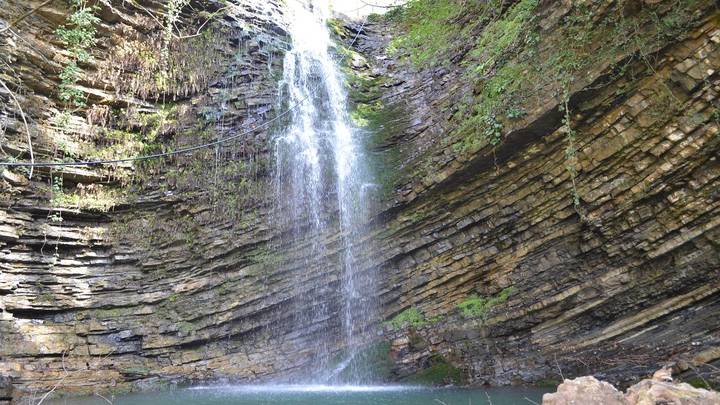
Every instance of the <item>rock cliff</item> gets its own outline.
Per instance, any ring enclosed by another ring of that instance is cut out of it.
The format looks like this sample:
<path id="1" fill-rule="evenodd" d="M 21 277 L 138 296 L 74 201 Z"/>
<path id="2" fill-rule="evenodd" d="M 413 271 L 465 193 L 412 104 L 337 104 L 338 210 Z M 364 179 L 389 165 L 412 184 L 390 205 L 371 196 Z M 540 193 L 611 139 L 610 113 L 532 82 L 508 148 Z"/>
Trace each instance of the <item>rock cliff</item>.
<path id="1" fill-rule="evenodd" d="M 472 383 L 526 383 L 592 373 L 623 385 L 673 359 L 685 370 L 710 372 L 718 360 L 718 207 L 718 122 L 717 118 L 718 10 L 712 2 L 588 2 L 511 2 L 499 17 L 471 19 L 472 9 L 453 18 L 463 28 L 454 34 L 432 33 L 444 42 L 428 63 L 411 63 L 434 46 L 409 15 L 391 16 L 366 28 L 370 34 L 359 46 L 367 64 L 357 75 L 359 99 L 358 108 L 374 107 L 367 116 L 382 138 L 375 146 L 381 160 L 393 165 L 390 194 L 377 237 L 388 241 L 378 253 L 385 282 L 382 294 L 386 319 L 415 308 L 422 319 L 405 332 L 392 331 L 399 377 L 431 365 L 438 354 L 465 370 Z M 512 41 L 484 36 L 520 24 Z M 399 36 L 411 43 L 417 34 L 427 46 L 393 49 Z"/>
<path id="2" fill-rule="evenodd" d="M 416 44 L 418 21 L 412 10 L 335 26 L 341 42 L 362 31 L 352 49 L 338 49 L 345 57 L 356 123 L 365 127 L 379 185 L 374 215 L 356 246 L 364 270 L 377 273 L 384 330 L 381 340 L 391 361 L 386 379 L 406 380 L 440 367 L 475 384 L 537 383 L 588 373 L 625 386 L 672 360 L 687 376 L 699 374 L 712 381 L 720 356 L 720 213 L 719 114 L 720 16 L 714 2 L 697 0 L 607 2 L 512 1 L 489 13 L 480 6 L 447 16 L 458 31 L 434 33 L 443 43 Z M 126 391 L 170 382 L 227 377 L 254 380 L 301 373 L 309 356 L 302 343 L 337 325 L 332 318 L 299 332 L 290 327 L 309 294 L 323 298 L 335 309 L 338 291 L 337 235 L 321 235 L 328 252 L 313 269 L 304 269 L 303 242 L 288 240 L 273 218 L 270 140 L 273 128 L 263 125 L 286 108 L 276 97 L 284 50 L 288 46 L 281 3 L 256 0 L 98 2 L 93 47 L 69 87 L 81 90 L 82 102 L 66 91 L 67 69 L 77 57 L 57 33 L 77 10 L 61 1 L 8 1 L 0 23 L 11 28 L 2 31 L 0 130 L 3 160 L 29 161 L 28 130 L 36 161 L 69 161 L 145 155 L 238 135 L 235 142 L 158 161 L 61 169 L 3 170 L 0 195 L 0 377 L 0 398 L 19 392 L 41 394 L 61 383 L 61 392 Z M 303 229 L 303 217 L 285 226 Z"/>

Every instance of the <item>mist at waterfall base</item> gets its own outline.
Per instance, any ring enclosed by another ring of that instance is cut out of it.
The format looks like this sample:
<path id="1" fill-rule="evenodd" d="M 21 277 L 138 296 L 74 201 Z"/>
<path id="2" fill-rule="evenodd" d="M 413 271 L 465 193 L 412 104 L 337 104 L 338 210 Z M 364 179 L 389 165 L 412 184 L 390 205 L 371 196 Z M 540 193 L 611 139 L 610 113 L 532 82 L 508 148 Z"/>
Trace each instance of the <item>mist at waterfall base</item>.
<path id="1" fill-rule="evenodd" d="M 436 405 L 440 404 L 453 405 L 525 405 L 542 402 L 542 394 L 550 391 L 536 388 L 508 388 L 468 389 L 454 388 L 432 389 L 416 387 L 386 386 L 336 386 L 316 385 L 298 386 L 269 385 L 265 386 L 229 386 L 195 387 L 162 392 L 130 394 L 112 400 L 113 405 L 175 405 L 182 404 L 205 405 L 272 405 L 276 404 L 295 405 Z M 97 405 L 108 404 L 104 399 L 96 396 L 85 399 L 62 399 L 44 403 L 52 405 Z"/>

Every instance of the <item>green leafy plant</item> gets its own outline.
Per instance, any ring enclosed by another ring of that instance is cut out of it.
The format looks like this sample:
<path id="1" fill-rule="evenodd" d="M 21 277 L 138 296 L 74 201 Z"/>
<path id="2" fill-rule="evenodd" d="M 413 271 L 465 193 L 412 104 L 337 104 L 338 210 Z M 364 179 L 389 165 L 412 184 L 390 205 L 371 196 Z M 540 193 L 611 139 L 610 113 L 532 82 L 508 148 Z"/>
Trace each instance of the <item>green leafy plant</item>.
<path id="1" fill-rule="evenodd" d="M 63 220 L 62 215 L 59 213 L 54 213 L 49 216 L 48 215 L 48 220 L 53 223 L 61 223 Z"/>
<path id="2" fill-rule="evenodd" d="M 425 318 L 425 316 L 419 309 L 415 308 L 409 308 L 397 315 L 393 318 L 385 323 L 394 330 L 398 330 L 407 327 L 418 328 L 426 325 L 430 322 Z"/>
<path id="3" fill-rule="evenodd" d="M 513 106 L 508 109 L 506 113 L 506 117 L 509 119 L 517 119 L 522 117 L 526 115 L 527 113 L 524 108 L 520 107 Z"/>
<path id="4" fill-rule="evenodd" d="M 52 193 L 55 194 L 63 193 L 63 179 L 61 176 L 57 176 L 53 178 L 52 185 L 51 184 Z"/>
<path id="5" fill-rule="evenodd" d="M 68 105 L 80 108 L 85 106 L 85 100 L 84 93 L 77 87 L 81 74 L 79 64 L 89 61 L 91 57 L 89 49 L 96 44 L 96 30 L 95 26 L 100 20 L 94 14 L 98 6 L 89 4 L 88 0 L 70 0 L 73 11 L 67 19 L 66 24 L 56 30 L 57 36 L 70 53 L 70 58 L 59 75 L 61 82 L 59 88 L 59 99 Z"/>
<path id="6" fill-rule="evenodd" d="M 476 295 L 472 295 L 460 303 L 457 307 L 465 318 L 474 319 L 484 319 L 492 308 L 507 301 L 514 291 L 514 287 L 508 287 L 495 296 L 489 298 Z"/>
<path id="7" fill-rule="evenodd" d="M 494 146 L 499 144 L 502 140 L 503 130 L 503 125 L 497 119 L 495 115 L 487 115 L 483 117 L 483 138 L 487 141 Z"/>
<path id="8" fill-rule="evenodd" d="M 720 123 L 720 107 L 716 107 L 712 112 L 710 116 L 710 119 L 716 123 Z"/>

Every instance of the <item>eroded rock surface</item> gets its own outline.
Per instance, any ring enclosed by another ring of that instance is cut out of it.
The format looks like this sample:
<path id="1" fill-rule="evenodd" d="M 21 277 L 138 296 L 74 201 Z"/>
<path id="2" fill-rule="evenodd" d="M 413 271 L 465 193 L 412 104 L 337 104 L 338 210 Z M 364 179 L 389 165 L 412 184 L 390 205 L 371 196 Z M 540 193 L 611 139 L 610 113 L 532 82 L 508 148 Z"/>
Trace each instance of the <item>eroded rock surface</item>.
<path id="1" fill-rule="evenodd" d="M 712 1 L 640 2 L 620 10 L 614 1 L 592 2 L 590 13 L 578 9 L 586 3 L 539 1 L 532 30 L 538 34 L 535 61 L 555 60 L 557 50 L 572 49 L 563 30 L 590 14 L 591 33 L 618 15 L 655 15 L 679 30 L 663 36 L 652 23 L 633 27 L 654 41 L 642 48 L 633 40 L 609 53 L 603 46 L 610 34 L 598 29 L 586 48 L 605 59 L 584 65 L 570 85 L 549 74 L 516 100 L 525 113 L 504 123 L 502 142 L 494 146 L 465 136 L 459 106 L 482 93 L 486 78 L 469 80 L 465 72 L 478 63 L 461 48 L 448 51 L 446 64 L 421 68 L 386 50 L 391 39 L 403 34 L 391 19 L 366 23 L 349 68 L 367 80 L 350 82 L 353 99 L 380 109 L 369 129 L 377 136 L 368 141 L 378 162 L 375 216 L 356 245 L 362 270 L 377 272 L 383 320 L 414 307 L 425 317 L 415 328 L 387 329 L 381 339 L 392 343 L 393 379 L 405 379 L 440 358 L 460 370 L 472 384 L 529 383 L 590 373 L 626 387 L 672 358 L 683 372 L 705 372 L 720 359 L 720 184 L 718 101 L 720 60 L 718 15 Z M 317 268 L 305 268 L 305 241 L 289 242 L 273 224 L 269 130 L 260 127 L 225 147 L 169 159 L 163 163 L 56 169 L 2 171 L 0 183 L 0 374 L 25 393 L 46 392 L 62 379 L 62 391 L 129 390 L 184 379 L 238 378 L 247 382 L 301 372 L 309 356 L 302 343 L 338 326 L 332 319 L 297 332 L 291 324 L 309 295 L 323 297 L 323 304 L 338 311 L 337 235 L 323 235 L 327 257 L 312 258 Z M 54 34 L 70 12 L 65 2 L 52 2 L 2 35 L 0 76 L 17 97 L 29 121 L 36 160 L 80 160 L 176 148 L 245 132 L 277 114 L 277 81 L 286 42 L 281 2 L 244 0 L 220 14 L 221 1 L 193 5 L 204 12 L 181 14 L 178 25 L 189 38 L 170 40 L 170 82 L 157 75 L 166 2 L 144 1 L 102 3 L 97 46 L 80 82 L 89 105 L 66 116 L 57 90 L 67 53 Z M 0 88 L 3 159 L 30 159 L 23 122 L 11 97 Z M 457 307 L 473 295 L 492 299 L 511 287 L 512 293 L 476 317 L 465 317 Z M 2 19 L 7 24 L 40 2 L 6 1 Z M 568 117 L 576 152 L 568 158 Z M 302 229 L 305 219 L 296 218 L 295 228 Z M 360 25 L 349 24 L 351 39 Z"/>
<path id="2" fill-rule="evenodd" d="M 593 377 L 580 377 L 572 380 L 565 380 L 558 388 L 556 393 L 544 395 L 542 403 L 546 405 L 565 405 L 594 404 L 617 405 L 623 405 L 627 404 L 624 395 L 607 382 L 599 381 Z"/>
<path id="3" fill-rule="evenodd" d="M 387 278 L 382 295 L 388 319 L 411 307 L 422 311 L 427 324 L 389 333 L 421 338 L 424 344 L 409 348 L 399 367 L 405 375 L 414 363 L 419 368 L 438 353 L 466 372 L 472 382 L 495 384 L 527 383 L 557 378 L 559 367 L 567 377 L 594 373 L 625 387 L 672 358 L 691 374 L 705 363 L 718 363 L 720 291 L 718 235 L 718 122 L 712 117 L 717 108 L 719 60 L 717 14 L 710 2 L 683 9 L 694 15 L 685 34 L 654 43 L 652 61 L 643 59 L 635 45 L 606 50 L 609 32 L 590 45 L 591 54 L 613 55 L 585 65 L 570 86 L 568 101 L 575 153 L 568 158 L 568 130 L 563 113 L 562 83 L 532 76 L 530 69 L 517 76 L 543 87 L 517 102 L 524 106 L 526 115 L 502 122 L 507 132 L 499 145 L 479 142 L 462 149 L 465 133 L 457 131 L 459 104 L 482 90 L 483 81 L 468 86 L 462 50 L 444 55 L 450 63 L 430 69 L 418 68 L 387 53 L 387 44 L 393 37 L 391 25 L 369 25 L 369 39 L 359 43 L 369 65 L 365 72 L 381 77 L 381 83 L 360 94 L 378 93 L 385 111 L 400 111 L 376 152 L 390 156 L 400 169 L 392 186 L 394 191 L 384 229 L 377 234 L 393 246 L 379 251 L 384 261 L 380 271 Z M 569 46 L 561 36 L 578 10 L 568 3 L 541 2 L 538 11 L 540 44 L 532 61 L 554 60 L 556 50 Z M 477 318 L 466 318 L 457 307 L 473 295 L 495 298 L 509 287 L 515 292 Z M 595 22 L 618 15 L 611 2 L 598 2 L 591 13 Z M 643 8 L 636 14 L 669 12 L 667 2 L 660 8 Z M 662 94 L 670 89 L 679 105 L 671 108 Z M 617 76 L 617 64 L 633 67 Z"/>

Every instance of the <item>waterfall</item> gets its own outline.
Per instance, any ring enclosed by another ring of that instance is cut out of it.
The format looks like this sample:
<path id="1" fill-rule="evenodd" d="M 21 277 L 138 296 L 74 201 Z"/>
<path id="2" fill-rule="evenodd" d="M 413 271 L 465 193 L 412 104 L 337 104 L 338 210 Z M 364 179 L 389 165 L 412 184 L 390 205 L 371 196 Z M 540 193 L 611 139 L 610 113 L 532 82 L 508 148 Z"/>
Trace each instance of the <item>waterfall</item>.
<path id="1" fill-rule="evenodd" d="M 373 278 L 370 271 L 359 271 L 356 264 L 356 238 L 366 217 L 366 190 L 369 182 L 360 140 L 361 132 L 353 126 L 348 113 L 344 78 L 334 60 L 331 51 L 333 44 L 326 23 L 330 12 L 327 0 L 308 3 L 297 0 L 289 0 L 288 5 L 292 46 L 285 56 L 281 97 L 285 108 L 292 109 L 288 122 L 275 137 L 277 215 L 285 225 L 292 223 L 294 242 L 306 244 L 295 293 L 298 307 L 305 308 L 295 317 L 294 327 L 297 332 L 319 336 L 302 349 L 312 351 L 312 359 L 308 367 L 319 372 L 310 378 L 314 381 L 359 382 L 365 377 L 352 365 L 366 334 L 373 310 Z M 319 267 L 326 277 L 313 277 L 306 273 Z M 340 255 L 329 254 L 339 246 L 332 235 L 340 235 Z"/>

